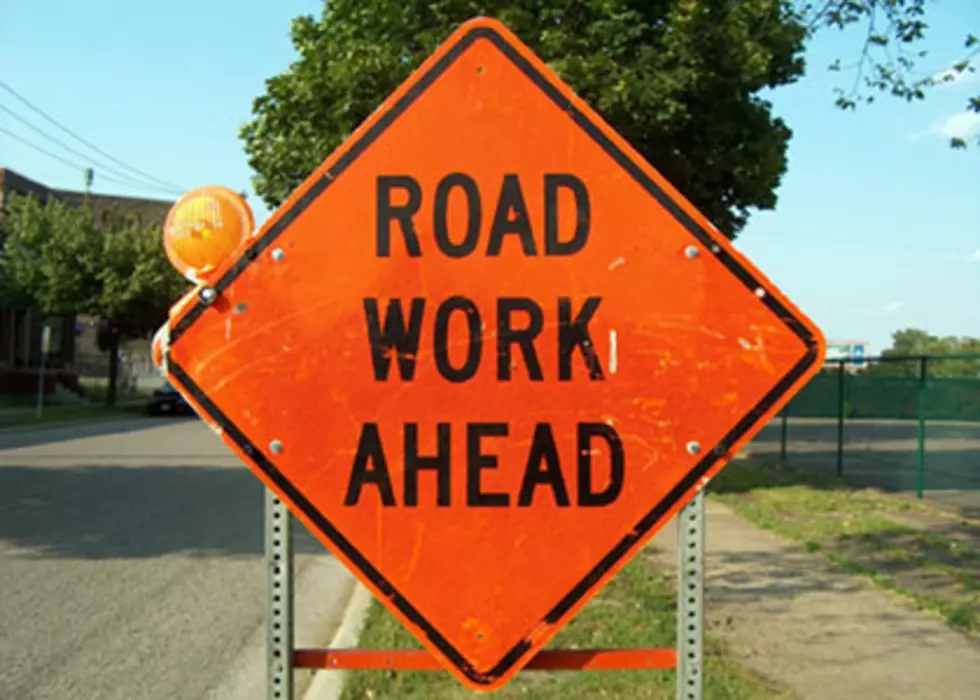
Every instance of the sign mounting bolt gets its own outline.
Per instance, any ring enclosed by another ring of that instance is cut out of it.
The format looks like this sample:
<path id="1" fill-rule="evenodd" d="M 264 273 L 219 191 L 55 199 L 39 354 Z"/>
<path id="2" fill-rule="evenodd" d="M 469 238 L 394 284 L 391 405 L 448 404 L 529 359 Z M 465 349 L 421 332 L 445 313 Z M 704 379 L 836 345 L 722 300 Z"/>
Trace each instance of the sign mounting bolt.
<path id="1" fill-rule="evenodd" d="M 689 454 L 693 455 L 697 455 L 701 450 L 701 444 L 696 441 L 692 441 L 687 443 L 686 448 Z"/>
<path id="2" fill-rule="evenodd" d="M 699 249 L 694 245 L 690 245 L 685 248 L 684 252 L 685 256 L 689 259 L 693 259 L 699 256 Z"/>
<path id="3" fill-rule="evenodd" d="M 203 303 L 210 305 L 212 303 L 217 299 L 217 291 L 213 287 L 207 286 L 200 290 L 199 297 Z"/>
<path id="4" fill-rule="evenodd" d="M 280 261 L 285 258 L 285 254 L 282 248 L 277 247 L 271 252 L 271 256 L 274 261 Z"/>
<path id="5" fill-rule="evenodd" d="M 283 449 L 283 445 L 281 441 L 277 439 L 275 439 L 270 442 L 270 451 L 274 454 L 280 454 Z"/>

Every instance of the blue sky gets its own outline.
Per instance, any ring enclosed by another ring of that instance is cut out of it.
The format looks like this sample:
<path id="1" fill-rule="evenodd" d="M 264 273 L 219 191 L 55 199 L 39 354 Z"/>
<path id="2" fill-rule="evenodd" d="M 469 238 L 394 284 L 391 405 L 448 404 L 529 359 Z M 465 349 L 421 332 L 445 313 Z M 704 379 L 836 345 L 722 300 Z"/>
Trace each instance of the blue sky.
<path id="1" fill-rule="evenodd" d="M 980 335 L 980 150 L 952 151 L 946 145 L 950 133 L 980 133 L 980 116 L 964 113 L 966 98 L 980 91 L 980 77 L 975 75 L 934 91 L 925 103 L 907 104 L 890 98 L 845 114 L 833 106 L 833 86 L 849 83 L 849 77 L 824 70 L 834 57 L 855 57 L 859 38 L 830 31 L 809 47 L 807 78 L 767 96 L 795 132 L 776 211 L 757 213 L 736 244 L 833 338 L 871 340 L 873 353 L 888 345 L 893 329 L 918 326 L 937 334 Z M 121 3 L 113 1 L 26 3 L 3 1 L 0 28 L 0 79 L 85 139 L 124 162 L 183 188 L 212 183 L 250 190 L 250 172 L 236 131 L 249 118 L 252 99 L 262 92 L 265 79 L 283 70 L 295 57 L 288 35 L 289 21 L 296 15 L 321 12 L 321 1 L 171 0 L 165 3 Z M 930 54 L 922 70 L 943 70 L 959 57 L 967 30 L 980 34 L 980 5 L 974 0 L 940 0 L 930 3 Z M 54 187 L 81 189 L 82 172 L 36 152 L 0 131 L 0 164 Z M 79 165 L 93 164 L 44 139 L 0 108 L 0 126 Z M 0 88 L 0 103 L 79 151 L 87 151 Z M 104 180 L 113 174 L 96 165 L 95 192 L 164 197 L 168 195 Z M 267 215 L 255 197 L 251 198 L 260 222 Z"/>

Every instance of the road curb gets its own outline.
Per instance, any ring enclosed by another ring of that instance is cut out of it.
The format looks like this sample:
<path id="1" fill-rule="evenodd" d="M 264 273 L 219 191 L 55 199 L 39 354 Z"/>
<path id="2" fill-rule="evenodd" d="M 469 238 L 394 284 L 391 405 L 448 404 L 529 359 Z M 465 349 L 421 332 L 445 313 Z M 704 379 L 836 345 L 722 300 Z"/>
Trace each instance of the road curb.
<path id="1" fill-rule="evenodd" d="M 351 648 L 357 645 L 363 629 L 368 609 L 373 598 L 372 593 L 358 581 L 345 610 L 341 623 L 329 644 L 329 648 Z M 303 700 L 339 700 L 342 692 L 346 672 L 335 670 L 318 670 L 303 696 Z"/>
<path id="2" fill-rule="evenodd" d="M 335 558 L 325 555 L 300 555 L 295 563 L 294 602 L 300 612 L 294 618 L 294 648 L 319 648 L 327 644 L 327 638 L 336 640 L 347 619 L 359 584 L 343 565 Z M 204 697 L 207 700 L 264 700 L 268 698 L 268 632 L 266 611 L 260 609 L 256 626 Z M 306 698 L 318 672 L 305 669 L 294 669 L 293 698 Z"/>

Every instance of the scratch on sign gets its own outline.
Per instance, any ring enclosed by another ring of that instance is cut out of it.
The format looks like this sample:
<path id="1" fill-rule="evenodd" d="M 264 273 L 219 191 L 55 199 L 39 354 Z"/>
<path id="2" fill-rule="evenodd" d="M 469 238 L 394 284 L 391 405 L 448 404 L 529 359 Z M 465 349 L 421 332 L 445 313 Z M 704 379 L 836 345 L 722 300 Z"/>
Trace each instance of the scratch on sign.
<path id="1" fill-rule="evenodd" d="M 616 374 L 618 364 L 617 345 L 617 334 L 615 330 L 610 330 L 609 334 L 610 340 L 609 370 L 611 374 Z"/>

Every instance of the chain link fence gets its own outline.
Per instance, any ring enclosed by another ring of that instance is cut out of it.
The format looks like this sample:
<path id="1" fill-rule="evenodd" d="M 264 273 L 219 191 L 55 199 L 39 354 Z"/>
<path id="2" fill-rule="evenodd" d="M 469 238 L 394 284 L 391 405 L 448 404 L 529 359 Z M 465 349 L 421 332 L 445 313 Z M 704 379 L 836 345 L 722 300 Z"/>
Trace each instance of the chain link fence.
<path id="1" fill-rule="evenodd" d="M 869 358 L 847 358 L 830 362 L 787 406 L 776 421 L 765 428 L 750 449 L 755 455 L 776 454 L 782 460 L 801 466 L 824 469 L 851 481 L 898 491 L 911 491 L 921 498 L 925 494 L 969 506 L 980 516 L 980 354 Z"/>

